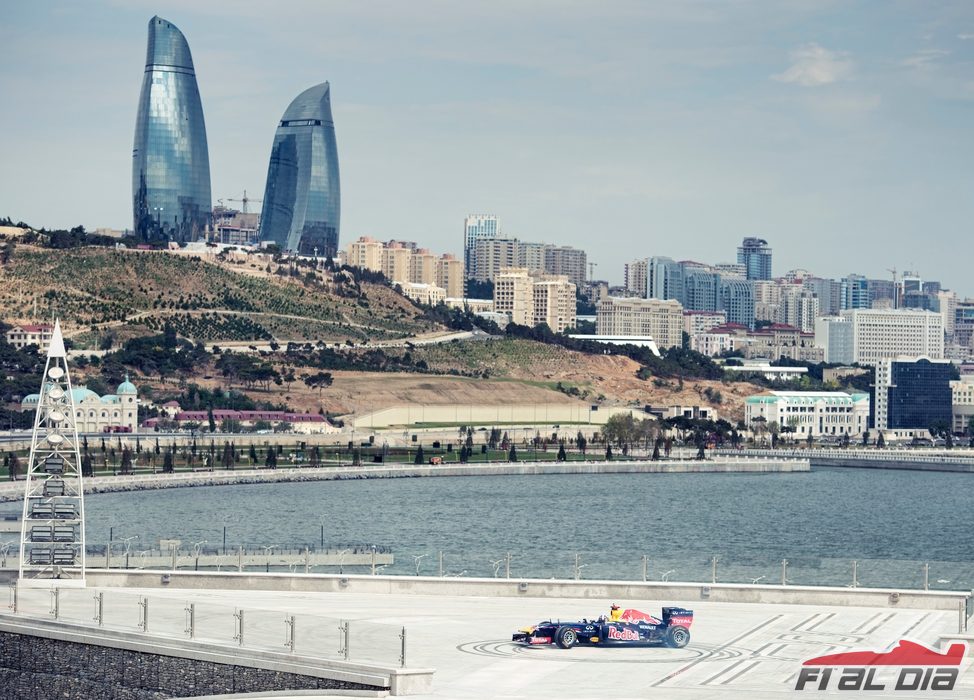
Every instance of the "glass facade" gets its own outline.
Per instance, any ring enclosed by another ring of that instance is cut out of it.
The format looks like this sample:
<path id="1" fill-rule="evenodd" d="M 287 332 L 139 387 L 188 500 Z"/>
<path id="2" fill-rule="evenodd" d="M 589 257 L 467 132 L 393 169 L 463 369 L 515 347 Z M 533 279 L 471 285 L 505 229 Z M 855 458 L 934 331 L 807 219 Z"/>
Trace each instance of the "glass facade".
<path id="1" fill-rule="evenodd" d="M 149 21 L 147 54 L 136 125 L 133 153 L 134 230 L 139 238 L 152 242 L 175 241 L 185 242 L 200 239 L 211 221 L 211 199 L 209 164 L 203 112 L 190 50 L 185 38 L 175 25 L 157 16 Z"/>
<path id="2" fill-rule="evenodd" d="M 306 255 L 333 257 L 338 249 L 340 212 L 340 191 L 337 146 L 330 104 L 330 84 L 326 82 L 303 91 L 290 105 L 279 123 L 272 147 L 264 196 L 259 238 L 261 243 L 274 243 L 284 250 Z"/>
<path id="3" fill-rule="evenodd" d="M 893 429 L 929 429 L 939 427 L 946 429 L 952 424 L 952 392 L 949 381 L 955 378 L 953 366 L 948 362 L 931 362 L 923 358 L 910 362 L 895 361 L 891 363 L 890 376 L 890 387 L 888 391 L 888 414 L 887 427 Z"/>
<path id="4" fill-rule="evenodd" d="M 763 239 L 750 237 L 743 240 L 742 244 L 737 250 L 737 262 L 745 267 L 746 279 L 751 280 L 770 280 L 772 276 L 772 250 Z"/>

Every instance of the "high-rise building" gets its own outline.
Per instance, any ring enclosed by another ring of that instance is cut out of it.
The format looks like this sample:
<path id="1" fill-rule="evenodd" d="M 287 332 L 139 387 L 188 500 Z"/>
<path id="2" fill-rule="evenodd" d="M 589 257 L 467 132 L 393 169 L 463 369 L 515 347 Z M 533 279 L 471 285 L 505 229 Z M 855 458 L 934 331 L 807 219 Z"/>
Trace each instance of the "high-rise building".
<path id="1" fill-rule="evenodd" d="M 824 350 L 824 361 L 828 363 L 834 363 L 851 364 L 854 360 L 853 325 L 848 317 L 840 316 L 820 316 L 815 321 L 815 344 Z"/>
<path id="2" fill-rule="evenodd" d="M 272 146 L 264 195 L 260 234 L 260 243 L 274 243 L 283 250 L 305 255 L 333 257 L 338 249 L 340 225 L 340 188 L 337 146 L 330 102 L 330 87 L 328 81 L 305 90 L 291 102 L 278 125 Z"/>
<path id="3" fill-rule="evenodd" d="M 572 283 L 567 275 L 551 275 L 545 274 L 532 280 L 532 291 L 534 307 L 534 324 L 546 323 L 552 331 L 558 333 L 570 328 L 574 328 L 576 324 L 576 285 Z"/>
<path id="4" fill-rule="evenodd" d="M 684 273 L 683 266 L 671 258 L 663 256 L 654 256 L 649 259 L 648 265 L 647 294 L 649 298 L 660 299 L 675 299 L 682 304 L 684 296 Z"/>
<path id="5" fill-rule="evenodd" d="M 818 299 L 819 313 L 826 314 L 837 314 L 841 311 L 842 291 L 841 281 L 814 277 L 807 277 L 802 282 L 803 286 Z"/>
<path id="6" fill-rule="evenodd" d="M 473 275 L 474 267 L 475 245 L 477 240 L 496 238 L 499 232 L 497 216 L 491 215 L 467 215 L 464 224 L 464 273 L 470 279 Z"/>
<path id="7" fill-rule="evenodd" d="M 523 267 L 529 270 L 540 271 L 540 267 L 519 264 L 524 258 L 521 252 L 521 243 L 516 239 L 510 239 L 490 237 L 473 238 L 471 248 L 467 250 L 470 267 L 466 268 L 467 279 L 471 279 L 483 282 L 488 281 L 493 282 L 503 268 Z"/>
<path id="8" fill-rule="evenodd" d="M 596 333 L 601 336 L 651 336 L 659 349 L 681 346 L 684 328 L 683 309 L 677 300 L 646 299 L 615 297 L 608 297 L 598 301 L 596 317 Z"/>
<path id="9" fill-rule="evenodd" d="M 870 308 L 872 300 L 870 294 L 869 281 L 863 275 L 851 274 L 841 280 L 841 310 L 851 309 Z"/>
<path id="10" fill-rule="evenodd" d="M 563 275 L 530 274 L 528 268 L 503 268 L 494 280 L 494 312 L 507 314 L 512 323 L 529 326 L 545 323 L 555 332 L 561 332 L 576 325 L 576 286 Z"/>
<path id="11" fill-rule="evenodd" d="M 211 221 L 211 195 L 208 151 L 203 112 L 190 49 L 184 36 L 175 25 L 155 15 L 149 22 L 147 55 L 135 130 L 132 173 L 134 230 L 139 239 L 154 242 L 174 241 L 181 242 L 194 241 L 203 236 Z"/>
<path id="12" fill-rule="evenodd" d="M 567 276 L 572 283 L 579 287 L 585 284 L 587 277 L 587 256 L 585 251 L 569 246 L 557 246 L 549 245 L 544 247 L 544 270 L 547 274 Z"/>
<path id="13" fill-rule="evenodd" d="M 444 254 L 437 260 L 436 267 L 436 285 L 444 289 L 447 298 L 463 298 L 464 280 L 462 262 L 450 254 Z"/>
<path id="14" fill-rule="evenodd" d="M 953 365 L 949 360 L 933 359 L 923 356 L 887 358 L 877 363 L 875 373 L 875 404 L 874 427 L 881 430 L 898 430 L 913 431 L 937 428 L 948 429 L 953 421 L 951 380 L 955 379 Z"/>
<path id="15" fill-rule="evenodd" d="M 411 252 L 409 260 L 409 281 L 413 283 L 433 285 L 436 284 L 436 271 L 437 259 L 435 255 L 425 248 L 419 248 Z"/>
<path id="16" fill-rule="evenodd" d="M 382 249 L 382 271 L 386 278 L 393 282 L 405 283 L 410 281 L 409 274 L 412 251 L 398 243 L 391 243 Z"/>
<path id="17" fill-rule="evenodd" d="M 755 318 L 755 301 L 752 283 L 744 279 L 731 277 L 727 278 L 722 276 L 720 290 L 720 305 L 719 310 L 725 311 L 728 323 L 737 324 L 750 328 L 754 328 Z"/>
<path id="18" fill-rule="evenodd" d="M 384 247 L 382 243 L 370 237 L 361 237 L 359 240 L 349 243 L 347 254 L 347 263 L 351 266 L 358 267 L 376 272 L 382 271 L 382 256 Z"/>
<path id="19" fill-rule="evenodd" d="M 648 259 L 644 258 L 624 264 L 624 285 L 626 290 L 636 297 L 647 298 L 648 263 Z"/>
<path id="20" fill-rule="evenodd" d="M 737 262 L 744 266 L 747 280 L 768 280 L 772 278 L 772 250 L 768 245 L 766 240 L 754 237 L 743 238 L 742 245 L 737 248 Z"/>
<path id="21" fill-rule="evenodd" d="M 890 308 L 895 306 L 896 290 L 896 285 L 892 280 L 880 279 L 868 279 L 867 284 L 869 292 L 870 308 Z"/>
<path id="22" fill-rule="evenodd" d="M 684 307 L 691 310 L 713 312 L 719 308 L 719 294 L 721 278 L 720 274 L 709 270 L 692 268 L 688 269 L 685 268 L 683 284 L 684 288 Z"/>
<path id="23" fill-rule="evenodd" d="M 853 351 L 852 361 L 860 364 L 874 365 L 883 360 L 900 356 L 925 357 L 938 360 L 944 357 L 943 317 L 937 312 L 896 309 L 855 309 L 843 311 L 842 316 L 849 319 L 852 325 Z"/>
<path id="24" fill-rule="evenodd" d="M 534 326 L 533 282 L 526 268 L 506 268 L 501 270 L 494 280 L 494 311 L 498 313 L 506 313 L 512 323 L 528 326 Z"/>

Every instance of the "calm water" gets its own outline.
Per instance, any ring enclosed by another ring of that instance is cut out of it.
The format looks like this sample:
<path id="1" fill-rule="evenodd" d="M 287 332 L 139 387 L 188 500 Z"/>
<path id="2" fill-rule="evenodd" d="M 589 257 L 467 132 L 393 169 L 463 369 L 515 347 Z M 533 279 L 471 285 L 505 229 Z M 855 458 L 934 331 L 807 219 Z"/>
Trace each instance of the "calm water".
<path id="1" fill-rule="evenodd" d="M 649 578 L 657 580 L 669 571 L 673 580 L 710 580 L 712 555 L 720 557 L 718 580 L 781 582 L 781 559 L 789 559 L 788 578 L 797 584 L 850 583 L 852 559 L 858 560 L 861 585 L 921 586 L 921 563 L 930 562 L 930 587 L 970 588 L 974 579 L 974 514 L 971 497 L 974 475 L 896 471 L 823 469 L 804 474 L 760 475 L 711 474 L 575 475 L 387 479 L 209 487 L 94 495 L 86 499 L 89 543 L 107 542 L 110 526 L 115 540 L 138 534 L 132 550 L 156 548 L 161 537 L 221 546 L 225 524 L 228 545 L 319 544 L 322 523 L 326 547 L 375 544 L 391 549 L 397 562 L 385 572 L 414 573 L 430 574 L 438 574 L 438 552 L 444 552 L 444 574 L 494 575 L 495 562 L 512 552 L 512 576 L 572 577 L 578 552 L 581 578 L 642 578 L 642 555 L 649 556 Z"/>

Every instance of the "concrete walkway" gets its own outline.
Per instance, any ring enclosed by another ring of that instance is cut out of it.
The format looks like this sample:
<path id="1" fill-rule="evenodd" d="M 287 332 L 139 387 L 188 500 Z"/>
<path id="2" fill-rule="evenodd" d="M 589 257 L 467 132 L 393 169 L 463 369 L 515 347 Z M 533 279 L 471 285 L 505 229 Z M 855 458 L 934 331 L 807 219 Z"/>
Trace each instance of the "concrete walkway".
<path id="1" fill-rule="evenodd" d="M 435 667 L 433 698 L 692 698 L 699 699 L 795 697 L 795 678 L 804 659 L 849 649 L 881 649 L 904 637 L 935 645 L 940 635 L 957 632 L 957 613 L 906 609 L 739 604 L 692 601 L 614 601 L 625 607 L 636 607 L 658 615 L 661 604 L 680 604 L 696 610 L 690 645 L 682 650 L 666 649 L 528 648 L 512 645 L 510 636 L 518 627 L 549 618 L 572 620 L 606 613 L 609 600 L 493 598 L 343 593 L 290 593 L 130 589 L 126 592 L 169 597 L 179 601 L 259 607 L 266 610 L 303 611 L 331 618 L 406 627 L 408 631 L 408 665 Z M 964 666 L 954 692 L 888 693 L 896 697 L 974 697 L 974 672 Z M 815 698 L 832 694 L 807 690 Z"/>

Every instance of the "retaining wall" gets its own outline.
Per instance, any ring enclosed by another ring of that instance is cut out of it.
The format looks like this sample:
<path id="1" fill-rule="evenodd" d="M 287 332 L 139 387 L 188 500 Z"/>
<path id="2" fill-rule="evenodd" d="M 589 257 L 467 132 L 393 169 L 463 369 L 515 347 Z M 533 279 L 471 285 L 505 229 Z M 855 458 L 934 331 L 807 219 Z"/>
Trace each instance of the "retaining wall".
<path id="1" fill-rule="evenodd" d="M 70 700 L 155 700 L 236 693 L 265 693 L 314 690 L 373 691 L 373 695 L 430 693 L 432 686 L 432 669 L 410 670 L 314 659 L 269 652 L 257 652 L 183 640 L 177 641 L 101 629 L 0 615 L 0 693 L 5 700 L 34 700 L 40 697 Z"/>

